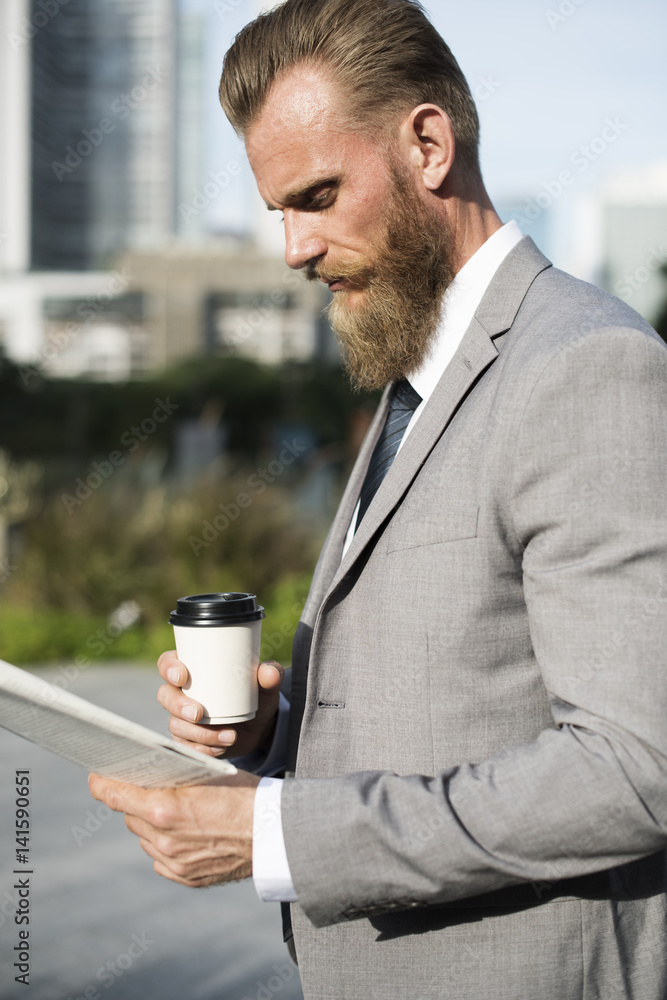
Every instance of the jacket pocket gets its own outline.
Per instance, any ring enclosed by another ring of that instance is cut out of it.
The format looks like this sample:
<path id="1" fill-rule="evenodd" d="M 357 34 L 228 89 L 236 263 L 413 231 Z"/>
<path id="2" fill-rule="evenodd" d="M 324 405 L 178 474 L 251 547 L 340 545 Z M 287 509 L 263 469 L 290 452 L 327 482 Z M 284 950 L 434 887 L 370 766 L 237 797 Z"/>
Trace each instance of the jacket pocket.
<path id="1" fill-rule="evenodd" d="M 448 508 L 441 519 L 415 518 L 397 518 L 392 521 L 387 534 L 387 553 L 395 551 L 446 542 L 476 538 L 480 508 L 464 508 L 454 509 Z"/>

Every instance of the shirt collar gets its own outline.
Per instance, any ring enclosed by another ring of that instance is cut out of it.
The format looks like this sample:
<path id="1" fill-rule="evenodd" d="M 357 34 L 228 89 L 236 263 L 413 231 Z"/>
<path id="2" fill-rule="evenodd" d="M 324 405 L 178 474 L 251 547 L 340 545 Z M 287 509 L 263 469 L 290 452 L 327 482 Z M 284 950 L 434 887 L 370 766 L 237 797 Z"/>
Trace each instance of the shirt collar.
<path id="1" fill-rule="evenodd" d="M 512 220 L 494 233 L 476 252 L 456 275 L 444 294 L 440 318 L 433 345 L 424 363 L 408 377 L 410 383 L 422 398 L 424 404 L 428 400 L 457 349 L 478 307 L 496 272 L 507 255 L 524 237 L 516 221 Z"/>

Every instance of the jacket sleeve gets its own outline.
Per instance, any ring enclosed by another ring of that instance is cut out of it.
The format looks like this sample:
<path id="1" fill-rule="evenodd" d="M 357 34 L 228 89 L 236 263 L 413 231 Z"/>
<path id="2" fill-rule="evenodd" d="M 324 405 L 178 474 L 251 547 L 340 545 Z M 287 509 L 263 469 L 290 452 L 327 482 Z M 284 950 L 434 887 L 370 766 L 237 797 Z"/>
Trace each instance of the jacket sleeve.
<path id="1" fill-rule="evenodd" d="M 524 589 L 534 650 L 549 697 L 554 724 L 531 743 L 508 747 L 480 764 L 463 763 L 432 776 L 363 772 L 332 778 L 286 779 L 282 797 L 283 823 L 288 860 L 301 907 L 316 927 L 385 911 L 450 902 L 525 882 L 548 882 L 608 869 L 667 847 L 667 522 L 665 478 L 667 455 L 667 351 L 661 341 L 638 330 L 617 327 L 588 333 L 548 358 L 527 399 L 516 441 L 513 467 L 507 469 L 510 518 L 521 555 Z"/>

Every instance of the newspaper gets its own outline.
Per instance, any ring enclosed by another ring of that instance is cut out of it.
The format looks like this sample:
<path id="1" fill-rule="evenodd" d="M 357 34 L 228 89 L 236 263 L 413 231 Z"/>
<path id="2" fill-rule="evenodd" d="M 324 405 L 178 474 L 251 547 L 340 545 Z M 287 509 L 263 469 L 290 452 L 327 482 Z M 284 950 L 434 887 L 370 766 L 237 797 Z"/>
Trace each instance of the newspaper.
<path id="1" fill-rule="evenodd" d="M 150 788 L 159 788 L 209 783 L 223 776 L 236 773 L 236 768 L 230 762 L 211 758 L 49 683 L 0 659 L 0 725 L 88 770 L 104 776 Z"/>

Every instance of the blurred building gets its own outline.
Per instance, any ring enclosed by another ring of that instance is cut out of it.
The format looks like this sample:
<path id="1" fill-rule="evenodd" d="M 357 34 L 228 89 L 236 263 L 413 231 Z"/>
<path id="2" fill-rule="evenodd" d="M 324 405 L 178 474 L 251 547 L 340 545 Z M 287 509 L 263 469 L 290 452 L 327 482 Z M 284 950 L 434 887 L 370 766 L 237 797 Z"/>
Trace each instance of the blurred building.
<path id="1" fill-rule="evenodd" d="M 11 3 L 0 4 L 0 35 L 3 51 L 0 60 L 0 132 L 2 139 L 0 146 L 0 275 L 24 271 L 29 266 L 30 252 L 29 248 L 30 188 L 30 89 L 29 40 L 23 39 L 22 32 L 29 8 L 27 0 L 15 0 Z"/>
<path id="2" fill-rule="evenodd" d="M 233 183 L 242 188 L 240 157 L 205 176 L 203 80 L 207 11 L 176 0 L 55 0 L 14 0 L 0 7 L 0 35 L 10 40 L 6 59 L 0 60 L 0 125 L 4 140 L 0 150 L 0 342 L 8 355 L 25 366 L 38 365 L 47 375 L 122 380 L 142 376 L 185 357 L 210 353 L 240 354 L 265 363 L 339 357 L 328 324 L 321 316 L 327 295 L 323 286 L 309 285 L 286 269 L 277 248 L 284 238 L 280 226 L 271 246 L 260 253 L 253 244 L 231 239 L 209 240 L 204 233 L 207 205 Z"/>
<path id="3" fill-rule="evenodd" d="M 152 250 L 174 239 L 175 233 L 197 235 L 203 223 L 198 212 L 184 222 L 176 209 L 198 184 L 203 166 L 202 62 L 205 32 L 203 15 L 179 6 L 178 0 L 70 0 L 66 3 L 14 0 L 0 6 L 0 35 L 5 43 L 0 64 L 0 285 L 0 345 L 12 358 L 59 376 L 91 375 L 108 379 L 128 378 L 148 371 L 165 350 L 148 343 L 142 295 L 129 290 L 129 275 L 113 270 L 112 261 L 125 250 Z"/>
<path id="4" fill-rule="evenodd" d="M 202 216 L 198 213 L 183 211 L 181 206 L 188 205 L 201 182 L 205 163 L 204 134 L 205 124 L 202 97 L 204 85 L 203 71 L 205 55 L 205 41 L 206 27 L 204 19 L 199 13 L 184 9 L 179 15 L 175 49 L 177 85 L 175 95 L 175 159 L 174 226 L 177 234 L 190 238 L 200 236 L 202 231 Z"/>
<path id="5" fill-rule="evenodd" d="M 28 272 L 0 277 L 0 327 L 3 349 L 8 356 L 22 365 L 39 367 L 45 374 L 56 377 L 76 377 L 82 375 L 108 380 L 126 379 L 150 371 L 150 353 L 143 324 L 143 304 L 140 297 L 127 293 L 129 277 L 118 272 Z"/>
<path id="6" fill-rule="evenodd" d="M 651 322 L 655 321 L 664 302 L 667 291 L 662 271 L 667 262 L 667 161 L 632 170 L 624 170 L 612 175 L 602 187 L 579 202 L 575 221 L 576 229 L 575 249 L 571 265 L 573 272 L 601 286 L 624 300 Z"/>
<path id="7" fill-rule="evenodd" d="M 176 12 L 174 0 L 70 0 L 31 37 L 31 267 L 36 270 L 71 271 L 105 268 L 113 256 L 127 246 L 156 246 L 172 232 L 175 182 L 174 113 Z M 31 5 L 33 22 L 44 9 L 37 0 Z"/>
<path id="8" fill-rule="evenodd" d="M 196 244 L 173 243 L 160 252 L 137 251 L 124 254 L 116 262 L 117 273 L 128 275 L 127 294 L 142 302 L 146 341 L 150 346 L 149 367 L 158 368 L 195 355 L 220 354 L 244 356 L 262 363 L 279 364 L 288 361 L 306 361 L 316 357 L 325 362 L 336 363 L 338 352 L 329 324 L 322 313 L 330 294 L 321 282 L 309 282 L 289 269 L 281 259 L 259 250 L 253 243 L 230 239 Z"/>

